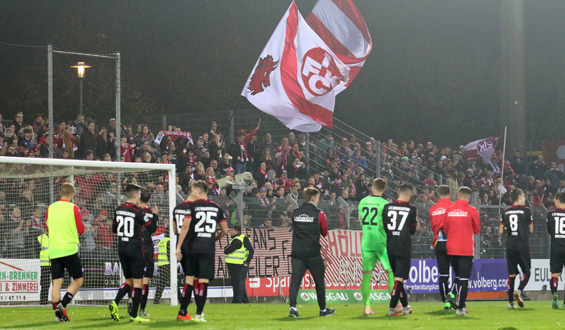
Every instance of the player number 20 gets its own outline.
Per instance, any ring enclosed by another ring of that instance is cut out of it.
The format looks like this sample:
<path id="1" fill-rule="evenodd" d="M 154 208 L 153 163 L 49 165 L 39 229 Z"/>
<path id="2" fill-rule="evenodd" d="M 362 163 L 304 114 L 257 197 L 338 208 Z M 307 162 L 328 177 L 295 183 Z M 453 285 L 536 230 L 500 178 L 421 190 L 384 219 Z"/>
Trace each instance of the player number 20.
<path id="1" fill-rule="evenodd" d="M 115 217 L 118 224 L 117 231 L 117 235 L 125 237 L 130 238 L 134 236 L 134 218 L 130 217 L 125 217 L 120 215 Z"/>
<path id="2" fill-rule="evenodd" d="M 216 229 L 216 223 L 214 219 L 217 215 L 217 212 L 205 211 L 200 211 L 195 214 L 195 217 L 198 222 L 195 224 L 194 231 L 198 233 L 199 232 L 214 233 Z"/>
<path id="3" fill-rule="evenodd" d="M 387 225 L 388 230 L 393 231 L 397 230 L 400 231 L 402 230 L 409 214 L 408 212 L 404 211 L 389 211 L 387 215 L 390 219 L 390 221 Z M 397 220 L 399 214 L 402 217 L 397 227 Z"/>
<path id="4" fill-rule="evenodd" d="M 555 223 L 555 234 L 560 235 L 565 235 L 565 217 L 554 217 Z"/>

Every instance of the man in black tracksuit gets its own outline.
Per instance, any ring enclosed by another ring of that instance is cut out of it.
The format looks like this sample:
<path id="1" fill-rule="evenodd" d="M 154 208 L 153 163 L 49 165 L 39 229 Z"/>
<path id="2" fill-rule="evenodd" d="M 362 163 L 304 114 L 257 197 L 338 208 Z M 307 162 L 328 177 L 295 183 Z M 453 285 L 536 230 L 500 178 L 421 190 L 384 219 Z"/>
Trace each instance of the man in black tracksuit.
<path id="1" fill-rule="evenodd" d="M 327 229 L 326 216 L 317 206 L 320 196 L 320 192 L 315 188 L 306 188 L 303 192 L 304 204 L 295 210 L 293 214 L 292 221 L 293 240 L 291 258 L 292 256 L 292 271 L 291 282 L 289 292 L 290 306 L 289 317 L 299 317 L 296 307 L 296 301 L 300 285 L 306 270 L 309 270 L 314 279 L 316 287 L 317 298 L 320 309 L 320 316 L 329 316 L 335 314 L 335 309 L 326 308 L 324 275 L 325 269 L 324 262 L 320 254 L 321 245 L 319 241 L 320 235 L 327 236 Z"/>

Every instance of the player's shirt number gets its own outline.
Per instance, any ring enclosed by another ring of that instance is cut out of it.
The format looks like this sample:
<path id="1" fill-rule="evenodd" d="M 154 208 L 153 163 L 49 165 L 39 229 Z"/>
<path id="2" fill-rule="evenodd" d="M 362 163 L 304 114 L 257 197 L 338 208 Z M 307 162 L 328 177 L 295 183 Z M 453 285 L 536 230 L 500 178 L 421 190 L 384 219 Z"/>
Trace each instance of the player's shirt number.
<path id="1" fill-rule="evenodd" d="M 216 221 L 213 219 L 217 217 L 217 212 L 207 211 L 200 211 L 195 213 L 195 217 L 198 222 L 195 224 L 194 231 L 197 233 L 203 233 L 201 232 L 210 233 L 215 233 L 216 229 Z"/>
<path id="2" fill-rule="evenodd" d="M 409 213 L 410 212 L 402 211 L 398 211 L 390 210 L 392 211 L 388 211 L 387 215 L 390 219 L 390 220 L 387 225 L 388 230 L 391 231 L 401 231 L 403 228 L 408 217 Z M 400 222 L 398 222 L 398 217 L 401 216 Z"/>
<path id="3" fill-rule="evenodd" d="M 134 236 L 134 223 L 135 219 L 131 217 L 118 215 L 117 217 L 116 215 L 116 220 L 118 224 L 117 229 L 117 234 L 119 237 L 123 237 L 130 238 Z"/>
<path id="4" fill-rule="evenodd" d="M 554 217 L 555 223 L 555 234 L 558 235 L 565 235 L 565 217 Z M 561 236 L 561 237 L 565 237 L 565 236 Z"/>
<path id="5" fill-rule="evenodd" d="M 361 211 L 362 211 L 363 214 L 362 219 L 362 224 L 365 225 L 372 225 L 376 226 L 378 224 L 375 220 L 377 216 L 378 212 L 378 209 L 376 208 L 363 207 Z M 371 216 L 369 215 L 372 214 Z"/>
<path id="6" fill-rule="evenodd" d="M 510 231 L 514 233 L 518 231 L 518 215 L 514 214 L 513 214 L 508 217 L 509 221 Z"/>

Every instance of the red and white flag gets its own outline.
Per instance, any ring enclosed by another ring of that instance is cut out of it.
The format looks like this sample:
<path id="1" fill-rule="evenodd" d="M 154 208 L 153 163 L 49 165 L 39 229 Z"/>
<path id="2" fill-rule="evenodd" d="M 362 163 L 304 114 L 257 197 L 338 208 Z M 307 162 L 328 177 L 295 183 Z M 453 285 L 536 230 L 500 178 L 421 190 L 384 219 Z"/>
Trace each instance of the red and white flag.
<path id="1" fill-rule="evenodd" d="M 477 161 L 481 158 L 490 163 L 490 159 L 495 151 L 499 138 L 500 137 L 490 137 L 471 142 L 463 147 L 463 155 L 466 161 Z"/>
<path id="2" fill-rule="evenodd" d="M 349 77 L 349 81 L 345 84 L 337 87 L 339 93 L 349 86 L 358 74 L 361 68 L 364 64 L 372 49 L 372 40 L 368 29 L 364 20 L 352 0 L 319 0 L 306 20 L 310 26 L 332 50 L 341 61 L 350 68 Z"/>
<path id="3" fill-rule="evenodd" d="M 293 2 L 281 20 L 260 56 L 241 94 L 260 110 L 274 116 L 289 128 L 305 132 L 315 132 L 320 130 L 322 126 L 332 128 L 335 96 L 346 87 L 349 82 L 350 63 L 344 63 L 334 51 L 306 22 Z M 320 9 L 316 17 L 323 16 L 326 20 L 333 15 L 321 15 L 326 9 L 341 10 L 339 6 Z M 342 30 L 343 36 L 335 39 L 345 38 L 347 34 L 356 35 Z M 335 0 L 337 2 L 351 2 Z M 341 29 L 349 27 L 344 25 Z"/>

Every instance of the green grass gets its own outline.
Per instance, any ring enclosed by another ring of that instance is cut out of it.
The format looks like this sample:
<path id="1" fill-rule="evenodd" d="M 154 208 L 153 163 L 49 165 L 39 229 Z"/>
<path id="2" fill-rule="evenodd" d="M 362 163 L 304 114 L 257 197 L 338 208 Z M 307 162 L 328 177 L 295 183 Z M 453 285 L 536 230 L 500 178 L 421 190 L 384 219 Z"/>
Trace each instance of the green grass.
<path id="1" fill-rule="evenodd" d="M 373 305 L 374 316 L 361 316 L 363 309 L 362 304 L 350 305 L 333 305 L 337 310 L 336 315 L 322 318 L 318 316 L 317 306 L 313 305 L 298 306 L 300 319 L 288 318 L 288 305 L 280 304 L 255 304 L 243 305 L 221 304 L 208 304 L 205 309 L 207 324 L 175 321 L 178 308 L 164 305 L 148 305 L 147 310 L 151 315 L 151 322 L 147 324 L 133 324 L 128 321 L 115 322 L 110 319 L 107 307 L 103 306 L 83 307 L 69 306 L 70 323 L 54 323 L 54 314 L 50 307 L 0 307 L 0 329 L 7 329 L 130 329 L 169 329 L 181 327 L 196 327 L 200 329 L 330 329 L 348 330 L 386 328 L 405 329 L 533 329 L 561 327 L 565 325 L 565 309 L 553 310 L 550 301 L 527 301 L 525 309 L 507 310 L 507 302 L 468 302 L 469 316 L 455 316 L 455 311 L 444 311 L 440 303 L 412 303 L 414 314 L 400 318 L 388 318 L 384 316 L 388 307 L 386 304 Z M 191 304 L 188 311 L 194 316 L 195 305 Z M 125 315 L 125 305 L 121 305 L 120 314 Z"/>

